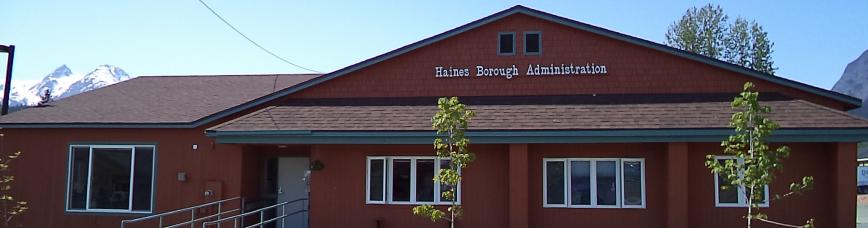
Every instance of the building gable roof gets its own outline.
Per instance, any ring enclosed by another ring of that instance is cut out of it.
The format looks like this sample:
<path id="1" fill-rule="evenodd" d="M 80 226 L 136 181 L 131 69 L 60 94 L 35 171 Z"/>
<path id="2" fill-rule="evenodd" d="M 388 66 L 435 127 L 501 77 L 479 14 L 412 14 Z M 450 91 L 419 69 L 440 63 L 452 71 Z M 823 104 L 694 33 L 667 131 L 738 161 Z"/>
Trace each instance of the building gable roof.
<path id="1" fill-rule="evenodd" d="M 653 42 L 584 23 L 522 6 L 518 5 L 428 38 L 416 42 L 324 75 L 307 75 L 305 79 L 292 84 L 285 84 L 279 87 L 274 87 L 277 91 L 249 100 L 225 107 L 221 110 L 213 109 L 208 109 L 209 114 L 196 119 L 191 117 L 183 120 L 188 122 L 163 121 L 158 118 L 141 120 L 135 123 L 133 119 L 128 119 L 124 122 L 78 122 L 74 119 L 58 118 L 55 123 L 64 123 L 68 127 L 135 127 L 139 124 L 148 127 L 150 123 L 175 124 L 180 127 L 196 127 L 264 104 L 281 98 L 296 92 L 365 68 L 437 42 L 515 14 L 523 14 L 569 27 L 648 48 L 681 57 L 770 82 L 790 87 L 856 107 L 861 106 L 861 101 L 856 98 L 784 78 L 756 71 L 711 58 L 677 49 Z M 27 124 L 23 115 L 11 115 L 0 119 L 0 127 L 19 126 L 24 125 L 8 125 L 18 123 Z M 261 92 L 271 92 L 272 90 L 265 89 Z M 129 123 L 124 126 L 117 123 Z M 188 88 L 178 88 L 183 90 Z"/>
<path id="2" fill-rule="evenodd" d="M 97 128 L 101 127 L 116 128 L 156 127 L 163 128 L 184 128 L 193 127 L 209 122 L 214 114 L 255 99 L 270 93 L 302 82 L 318 76 L 313 74 L 291 75 L 234 75 L 212 76 L 145 76 L 132 79 L 92 91 L 50 102 L 47 106 L 29 108 L 0 117 L 0 127 L 36 127 L 41 128 L 56 127 Z"/>
<path id="3" fill-rule="evenodd" d="M 861 106 L 861 100 L 857 98 L 813 86 L 792 80 L 764 73 L 722 61 L 653 42 L 577 21 L 529 8 L 518 5 L 436 35 L 416 42 L 352 65 L 346 67 L 305 82 L 268 95 L 244 105 L 225 111 L 229 113 L 238 112 L 271 101 L 275 100 L 293 93 L 354 72 L 437 42 L 515 14 L 523 14 L 591 33 L 618 40 L 674 55 L 762 80 L 793 88 L 846 104 L 853 108 Z"/>

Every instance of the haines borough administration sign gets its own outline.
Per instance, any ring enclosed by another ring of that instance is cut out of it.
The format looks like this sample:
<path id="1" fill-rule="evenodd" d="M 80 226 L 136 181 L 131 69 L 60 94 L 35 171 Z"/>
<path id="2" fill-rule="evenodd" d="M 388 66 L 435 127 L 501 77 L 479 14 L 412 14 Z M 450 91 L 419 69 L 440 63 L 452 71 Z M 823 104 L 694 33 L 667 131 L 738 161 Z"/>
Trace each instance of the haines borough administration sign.
<path id="1" fill-rule="evenodd" d="M 604 65 L 598 65 L 594 63 L 587 63 L 584 65 L 580 65 L 572 64 L 529 64 L 525 70 L 520 70 L 516 65 L 497 67 L 478 65 L 474 68 L 462 67 L 448 67 L 438 66 L 434 67 L 435 78 L 445 78 L 468 77 L 474 76 L 477 77 L 504 77 L 511 80 L 514 77 L 523 75 L 530 76 L 601 76 L 607 74 L 607 67 Z"/>

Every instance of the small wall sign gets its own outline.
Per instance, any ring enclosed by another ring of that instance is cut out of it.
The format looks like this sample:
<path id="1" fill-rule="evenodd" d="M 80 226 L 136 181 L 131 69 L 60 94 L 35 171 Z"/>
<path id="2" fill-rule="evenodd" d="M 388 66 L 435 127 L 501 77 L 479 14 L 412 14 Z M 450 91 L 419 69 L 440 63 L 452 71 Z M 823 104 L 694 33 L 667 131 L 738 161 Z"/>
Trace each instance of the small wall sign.
<path id="1" fill-rule="evenodd" d="M 481 65 L 476 65 L 475 68 L 448 66 L 450 67 L 438 66 L 434 67 L 434 72 L 435 78 L 445 78 L 468 77 L 474 76 L 477 77 L 504 77 L 509 80 L 517 76 L 521 76 L 523 71 L 525 76 L 601 76 L 607 74 L 607 67 L 604 65 L 600 65 L 593 63 L 586 63 L 585 65 L 569 64 L 529 64 L 526 70 L 521 70 L 515 65 L 494 67 Z"/>

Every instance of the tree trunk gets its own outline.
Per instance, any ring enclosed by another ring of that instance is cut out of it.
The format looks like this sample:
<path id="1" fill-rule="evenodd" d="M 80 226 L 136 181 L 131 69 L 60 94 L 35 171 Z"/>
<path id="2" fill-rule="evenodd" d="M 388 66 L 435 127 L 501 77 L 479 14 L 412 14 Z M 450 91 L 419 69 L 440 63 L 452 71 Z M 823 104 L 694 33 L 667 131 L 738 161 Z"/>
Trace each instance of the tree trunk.
<path id="1" fill-rule="evenodd" d="M 749 128 L 748 132 L 749 154 L 748 158 L 749 157 L 752 161 L 754 157 L 754 144 L 753 146 L 754 133 L 753 128 L 757 125 L 753 121 L 754 117 L 752 112 L 748 117 Z M 752 183 L 749 187 L 750 192 L 745 194 L 747 198 L 748 205 L 747 224 L 747 228 L 751 228 L 752 214 L 753 205 L 752 202 L 752 195 L 756 193 L 754 193 L 754 186 Z M 753 104 L 750 104 L 748 108 L 750 110 L 754 110 Z"/>

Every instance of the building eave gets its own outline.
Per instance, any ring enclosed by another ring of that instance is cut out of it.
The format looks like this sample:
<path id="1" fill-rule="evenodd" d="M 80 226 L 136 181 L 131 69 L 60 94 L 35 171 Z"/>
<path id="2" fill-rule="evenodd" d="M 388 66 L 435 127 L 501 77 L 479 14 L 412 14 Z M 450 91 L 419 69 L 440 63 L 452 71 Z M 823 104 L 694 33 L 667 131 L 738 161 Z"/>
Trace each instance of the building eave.
<path id="1" fill-rule="evenodd" d="M 8 128 L 9 129 L 71 129 L 75 128 L 78 129 L 82 128 L 89 129 L 165 129 L 183 129 L 194 128 L 198 126 L 192 123 L 186 123 L 180 122 L 182 123 L 14 123 L 0 124 L 0 129 Z"/>
<path id="2" fill-rule="evenodd" d="M 543 143 L 630 143 L 653 142 L 719 142 L 735 132 L 731 129 L 631 129 L 627 130 L 533 130 L 511 131 L 468 131 L 466 134 L 473 144 Z M 207 131 L 207 136 L 214 138 L 217 143 L 226 144 L 431 144 L 436 135 L 434 131 L 322 131 L 289 130 L 285 131 Z M 850 128 L 844 129 L 784 129 L 776 130 L 768 140 L 772 142 L 856 142 L 868 140 L 868 128 Z"/>

